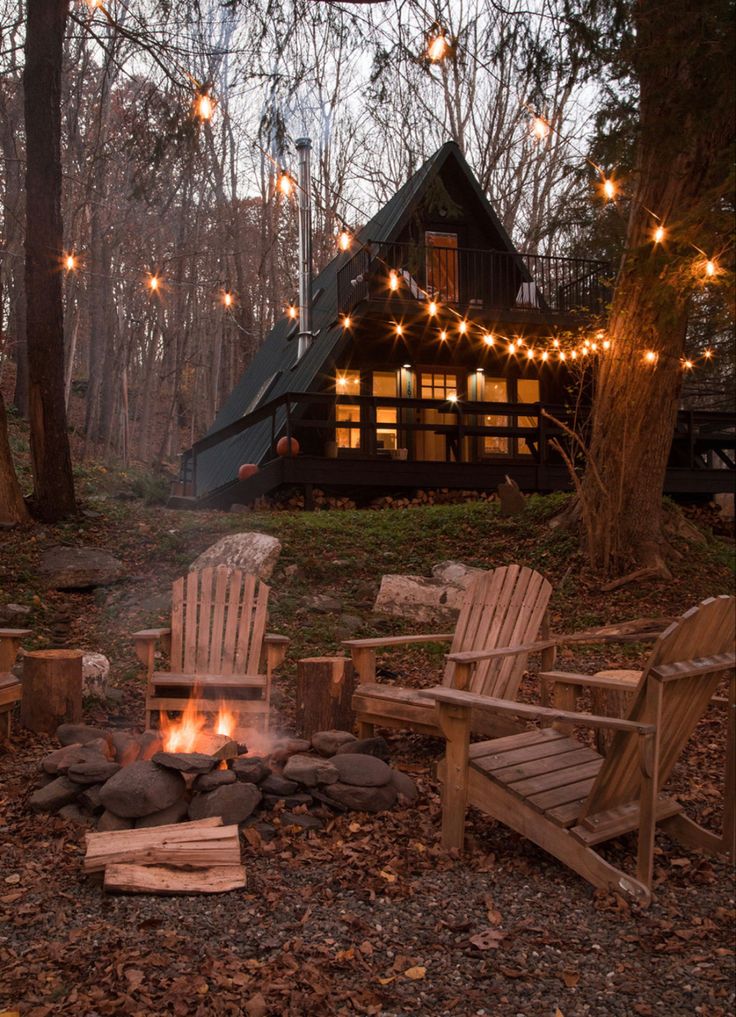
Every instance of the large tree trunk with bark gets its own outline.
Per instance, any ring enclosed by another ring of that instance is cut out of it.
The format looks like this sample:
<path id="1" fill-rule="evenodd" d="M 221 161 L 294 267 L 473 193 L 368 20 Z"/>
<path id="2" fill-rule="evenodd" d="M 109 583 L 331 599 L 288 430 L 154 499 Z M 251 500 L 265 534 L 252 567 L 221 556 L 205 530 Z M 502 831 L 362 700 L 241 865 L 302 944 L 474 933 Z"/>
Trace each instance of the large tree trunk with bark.
<path id="1" fill-rule="evenodd" d="M 579 501 L 591 561 L 605 571 L 621 572 L 639 564 L 663 570 L 662 495 L 683 373 L 682 363 L 690 294 L 705 281 L 705 260 L 691 246 L 712 239 L 716 202 L 728 190 L 728 148 L 733 136 L 733 103 L 728 71 L 726 2 L 696 8 L 690 0 L 674 0 L 665 11 L 656 0 L 640 0 L 636 6 L 636 70 L 640 86 L 640 132 L 626 250 L 615 288 L 608 331 L 611 347 L 600 364 L 593 404 L 591 441 Z M 655 212 L 667 231 L 664 244 L 653 244 L 653 232 L 658 222 L 651 213 Z"/>
<path id="2" fill-rule="evenodd" d="M 69 0 L 28 0 L 25 47 L 24 92 L 26 143 L 26 322 L 29 377 L 29 417 L 31 432 L 31 453 L 34 481 L 33 510 L 36 516 L 45 521 L 54 521 L 73 513 L 76 509 L 64 396 L 64 339 L 61 261 L 63 246 L 61 207 L 60 110 L 63 43 Z"/>

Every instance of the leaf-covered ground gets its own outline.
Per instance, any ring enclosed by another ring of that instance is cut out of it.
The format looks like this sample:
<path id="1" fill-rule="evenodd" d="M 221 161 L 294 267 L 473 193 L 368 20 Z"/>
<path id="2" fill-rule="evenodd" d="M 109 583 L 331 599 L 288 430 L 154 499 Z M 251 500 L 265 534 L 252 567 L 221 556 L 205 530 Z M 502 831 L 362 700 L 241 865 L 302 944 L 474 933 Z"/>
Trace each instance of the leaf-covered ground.
<path id="1" fill-rule="evenodd" d="M 337 817 L 323 833 L 306 835 L 284 830 L 269 844 L 252 837 L 244 846 L 248 890 L 210 898 L 108 897 L 82 877 L 83 832 L 61 819 L 33 816 L 25 806 L 39 759 L 49 742 L 17 731 L 0 764 L 0 1005 L 28 1017 L 55 1015 L 353 1015 L 565 1015 L 695 1014 L 720 1017 L 733 1013 L 734 886 L 726 863 L 683 851 L 660 834 L 657 844 L 655 904 L 644 912 L 591 888 L 551 858 L 501 826 L 471 812 L 467 852 L 458 859 L 439 850 L 439 803 L 432 769 L 442 744 L 412 735 L 390 735 L 394 760 L 419 781 L 420 804 L 379 817 Z M 293 638 L 289 663 L 278 682 L 279 724 L 290 729 L 295 662 L 300 656 L 335 653 L 345 636 L 419 630 L 369 613 L 382 574 L 395 571 L 428 574 L 432 565 L 447 558 L 487 567 L 515 560 L 541 569 L 554 585 L 553 624 L 560 631 L 626 618 L 676 614 L 709 594 L 733 591 L 732 546 L 710 538 L 701 546 L 682 545 L 673 581 L 628 586 L 607 595 L 586 571 L 573 540 L 546 527 L 560 499 L 535 497 L 521 519 L 501 521 L 492 505 L 474 504 L 393 512 L 233 515 L 178 512 L 115 498 L 121 481 L 89 469 L 84 516 L 63 525 L 0 535 L 0 602 L 29 605 L 37 645 L 65 642 L 109 655 L 118 694 L 112 704 L 87 703 L 89 719 L 141 726 L 143 690 L 127 633 L 166 619 L 166 590 L 198 553 L 224 533 L 254 528 L 278 535 L 284 547 L 273 581 L 271 628 Z M 124 582 L 93 594 L 50 593 L 39 585 L 36 568 L 43 549 L 57 543 L 99 545 L 119 555 L 127 568 Z M 724 744 L 722 717 L 715 711 L 702 721 L 673 780 L 691 815 L 718 828 Z M 395 652 L 383 662 L 404 681 L 429 685 L 437 679 L 438 654 Z M 643 649 L 607 647 L 563 655 L 562 665 L 576 669 L 634 664 Z M 633 866 L 636 841 L 628 836 L 606 848 L 619 865 Z M 305 599 L 319 591 L 340 600 L 342 609 L 323 615 L 310 609 Z M 534 695 L 533 675 L 524 692 Z"/>

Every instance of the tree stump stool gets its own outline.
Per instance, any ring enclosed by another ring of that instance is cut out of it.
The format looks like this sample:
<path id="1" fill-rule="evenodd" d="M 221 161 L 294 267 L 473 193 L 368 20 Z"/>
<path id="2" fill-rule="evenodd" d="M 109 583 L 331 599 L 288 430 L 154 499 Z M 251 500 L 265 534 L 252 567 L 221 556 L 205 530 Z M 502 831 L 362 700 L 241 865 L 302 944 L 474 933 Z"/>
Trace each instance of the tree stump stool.
<path id="1" fill-rule="evenodd" d="M 27 652 L 24 656 L 21 709 L 21 722 L 27 728 L 37 733 L 53 734 L 60 724 L 66 722 L 80 722 L 82 718 L 82 662 L 83 654 L 81 650 L 54 649 Z"/>
<path id="2" fill-rule="evenodd" d="M 620 669 L 609 669 L 597 672 L 594 677 L 614 678 L 629 685 L 631 690 L 622 690 L 592 688 L 592 711 L 595 715 L 620 718 L 626 718 L 642 673 L 642 670 Z M 595 729 L 596 748 L 602 755 L 606 755 L 615 732 L 608 729 Z"/>
<path id="3" fill-rule="evenodd" d="M 355 674 L 349 657 L 316 657 L 299 660 L 297 664 L 296 705 L 296 720 L 298 735 L 307 739 L 315 732 L 334 729 L 352 731 L 355 717 L 351 702 L 355 686 Z"/>

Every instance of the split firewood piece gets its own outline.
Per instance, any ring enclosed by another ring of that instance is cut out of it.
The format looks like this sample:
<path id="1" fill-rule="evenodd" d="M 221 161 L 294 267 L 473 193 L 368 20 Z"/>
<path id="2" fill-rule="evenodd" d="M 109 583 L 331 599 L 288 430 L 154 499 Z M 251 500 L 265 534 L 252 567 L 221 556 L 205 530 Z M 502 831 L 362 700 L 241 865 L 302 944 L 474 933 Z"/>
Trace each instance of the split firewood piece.
<path id="1" fill-rule="evenodd" d="M 209 819 L 150 828 L 90 833 L 85 836 L 87 847 L 83 869 L 87 873 L 99 872 L 109 865 L 119 863 L 209 867 L 238 865 L 241 860 L 237 825 L 223 826 L 220 816 Z"/>
<path id="2" fill-rule="evenodd" d="M 245 869 L 243 865 L 220 865 L 203 868 L 177 868 L 159 865 L 122 864 L 109 864 L 105 870 L 104 889 L 108 892 L 145 893 L 160 895 L 221 893 L 244 888 L 246 884 Z"/>

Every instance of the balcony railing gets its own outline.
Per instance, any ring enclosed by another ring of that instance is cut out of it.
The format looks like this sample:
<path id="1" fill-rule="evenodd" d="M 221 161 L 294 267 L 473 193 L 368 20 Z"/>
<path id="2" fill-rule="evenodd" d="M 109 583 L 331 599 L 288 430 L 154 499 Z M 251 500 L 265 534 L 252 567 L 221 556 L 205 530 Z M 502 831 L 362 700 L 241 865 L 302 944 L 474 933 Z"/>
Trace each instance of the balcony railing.
<path id="1" fill-rule="evenodd" d="M 432 299 L 471 310 L 500 311 L 534 311 L 544 313 L 570 313 L 578 311 L 594 314 L 602 311 L 608 299 L 611 268 L 609 263 L 590 259 L 514 253 L 488 250 L 392 243 L 370 245 L 361 249 L 338 273 L 338 305 L 340 313 L 347 313 L 365 299 L 385 299 L 392 293 L 406 300 L 425 301 Z M 390 286 L 394 275 L 395 289 Z"/>

